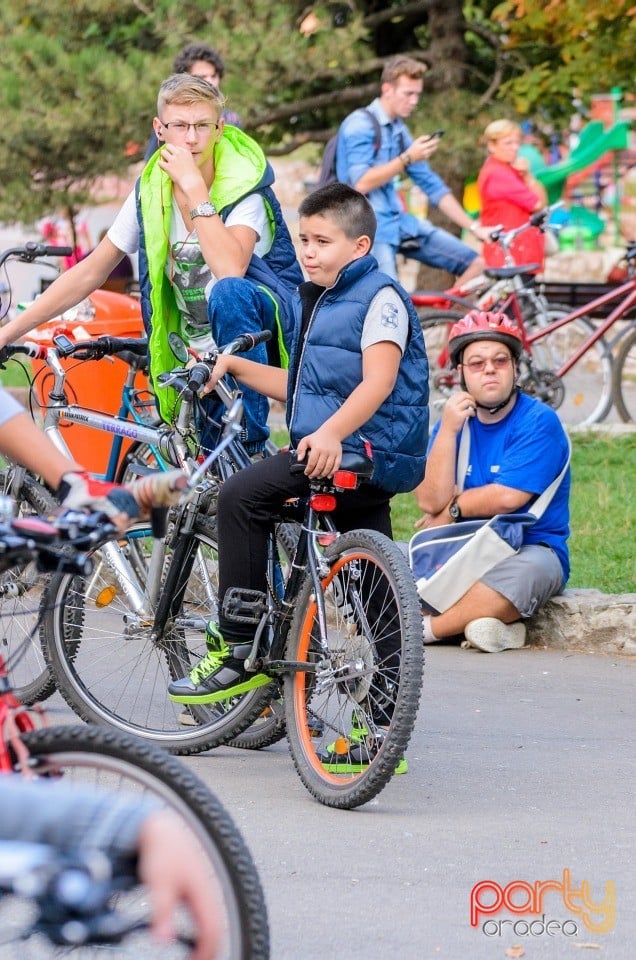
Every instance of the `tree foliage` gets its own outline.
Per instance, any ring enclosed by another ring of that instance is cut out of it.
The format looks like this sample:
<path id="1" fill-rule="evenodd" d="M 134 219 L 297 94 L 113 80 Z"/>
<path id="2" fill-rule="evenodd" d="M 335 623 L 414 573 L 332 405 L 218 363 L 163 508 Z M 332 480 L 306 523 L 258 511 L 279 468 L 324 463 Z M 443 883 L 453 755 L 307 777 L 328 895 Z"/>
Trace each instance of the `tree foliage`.
<path id="1" fill-rule="evenodd" d="M 525 69 L 509 81 L 501 92 L 512 97 L 516 107 L 522 114 L 539 110 L 554 118 L 569 112 L 574 93 L 585 102 L 594 93 L 607 92 L 616 85 L 634 93 L 634 52 L 636 48 L 636 4 L 632 0 L 556 0 L 506 0 L 494 9 L 493 16 L 504 30 L 506 50 L 515 53 L 525 61 Z"/>
<path id="2" fill-rule="evenodd" d="M 121 174 L 143 156 L 160 82 L 169 74 L 173 58 L 186 42 L 202 39 L 217 47 L 229 66 L 222 89 L 247 126 L 271 153 L 286 153 L 309 141 L 324 143 L 349 111 L 378 94 L 380 69 L 388 56 L 401 51 L 423 59 L 429 66 L 420 110 L 411 120 L 415 132 L 445 127 L 448 131 L 435 163 L 452 185 L 477 168 L 482 155 L 477 141 L 485 123 L 494 115 L 511 113 L 514 96 L 517 109 L 562 109 L 573 87 L 588 90 L 600 73 L 593 68 L 597 36 L 605 85 L 624 82 L 629 58 L 625 43 L 634 28 L 627 0 L 586 0 L 549 0 L 357 0 L 306 2 L 302 0 L 152 0 L 4 0 L 0 42 L 0 108 L 3 119 L 0 136 L 0 220 L 29 220 L 63 206 L 69 213 L 87 201 L 96 181 L 108 174 Z"/>

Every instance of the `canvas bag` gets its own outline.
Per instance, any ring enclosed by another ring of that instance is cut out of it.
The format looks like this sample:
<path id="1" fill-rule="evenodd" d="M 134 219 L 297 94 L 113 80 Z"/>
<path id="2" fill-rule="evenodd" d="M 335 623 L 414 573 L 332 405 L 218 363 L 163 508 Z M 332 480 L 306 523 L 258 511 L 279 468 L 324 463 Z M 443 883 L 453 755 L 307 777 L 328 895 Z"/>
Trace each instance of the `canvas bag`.
<path id="1" fill-rule="evenodd" d="M 564 477 L 570 461 L 571 449 L 568 437 L 568 456 L 564 468 L 528 511 L 522 513 L 497 515 L 491 518 L 463 521 L 419 531 L 414 534 L 409 543 L 409 561 L 420 598 L 433 614 L 442 613 L 453 605 L 478 581 L 498 563 L 517 554 L 523 543 L 524 531 L 533 525 L 546 510 Z M 462 431 L 457 468 L 457 487 L 462 492 L 468 463 L 470 444 L 470 432 L 467 423 Z"/>

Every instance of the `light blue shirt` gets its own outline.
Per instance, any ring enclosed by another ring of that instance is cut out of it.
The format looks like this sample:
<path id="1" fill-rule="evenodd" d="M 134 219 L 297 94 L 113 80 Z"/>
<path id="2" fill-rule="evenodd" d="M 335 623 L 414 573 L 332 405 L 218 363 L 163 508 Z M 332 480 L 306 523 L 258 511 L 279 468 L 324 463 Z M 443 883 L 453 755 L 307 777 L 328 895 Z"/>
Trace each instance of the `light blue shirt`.
<path id="1" fill-rule="evenodd" d="M 337 179 L 354 186 L 366 171 L 372 167 L 388 163 L 406 150 L 414 141 L 403 119 L 397 118 L 392 122 L 377 97 L 367 108 L 378 118 L 381 131 L 381 143 L 376 153 L 376 134 L 373 123 L 363 110 L 354 111 L 343 121 L 338 135 L 336 161 Z M 368 198 L 376 214 L 378 226 L 375 242 L 380 243 L 390 243 L 397 247 L 404 238 L 420 235 L 422 221 L 404 210 L 394 182 L 390 180 L 385 184 L 371 191 Z M 431 204 L 438 205 L 443 196 L 450 193 L 450 189 L 424 160 L 410 165 L 406 169 L 407 174 L 426 194 Z"/>

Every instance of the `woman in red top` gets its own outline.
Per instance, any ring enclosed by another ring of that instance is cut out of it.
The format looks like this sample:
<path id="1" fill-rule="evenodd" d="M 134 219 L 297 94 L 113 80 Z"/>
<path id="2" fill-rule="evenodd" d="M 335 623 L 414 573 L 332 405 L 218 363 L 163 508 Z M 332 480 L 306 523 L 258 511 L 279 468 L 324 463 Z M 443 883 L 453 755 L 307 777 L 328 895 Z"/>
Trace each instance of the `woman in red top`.
<path id="1" fill-rule="evenodd" d="M 522 138 L 521 128 L 514 122 L 502 118 L 489 124 L 484 133 L 489 155 L 481 169 L 477 181 L 481 202 L 480 222 L 484 226 L 501 226 L 506 230 L 514 229 L 527 222 L 531 213 L 543 208 L 547 202 L 545 188 L 530 174 L 528 162 L 517 156 Z M 511 248 L 513 258 L 516 264 L 543 264 L 545 252 L 544 235 L 538 228 L 530 228 L 515 239 Z M 504 266 L 503 252 L 496 244 L 484 243 L 482 254 L 488 266 Z"/>

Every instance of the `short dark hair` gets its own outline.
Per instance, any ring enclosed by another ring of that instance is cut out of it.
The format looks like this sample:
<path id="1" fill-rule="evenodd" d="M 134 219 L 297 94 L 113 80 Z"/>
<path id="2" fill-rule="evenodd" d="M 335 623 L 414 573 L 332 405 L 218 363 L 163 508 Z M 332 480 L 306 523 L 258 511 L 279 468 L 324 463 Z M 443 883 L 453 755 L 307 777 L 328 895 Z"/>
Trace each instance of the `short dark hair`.
<path id="1" fill-rule="evenodd" d="M 184 47 L 181 51 L 175 58 L 173 65 L 173 74 L 188 73 L 194 62 L 199 61 L 203 61 L 212 65 L 215 69 L 220 79 L 223 78 L 225 71 L 224 63 L 218 51 L 205 43 L 191 43 Z"/>
<path id="2" fill-rule="evenodd" d="M 344 183 L 334 182 L 318 189 L 307 196 L 299 205 L 299 217 L 305 217 L 317 215 L 330 216 L 343 231 L 348 238 L 353 239 L 363 235 L 368 236 L 373 245 L 377 224 L 376 217 L 370 203 L 363 194 Z"/>

